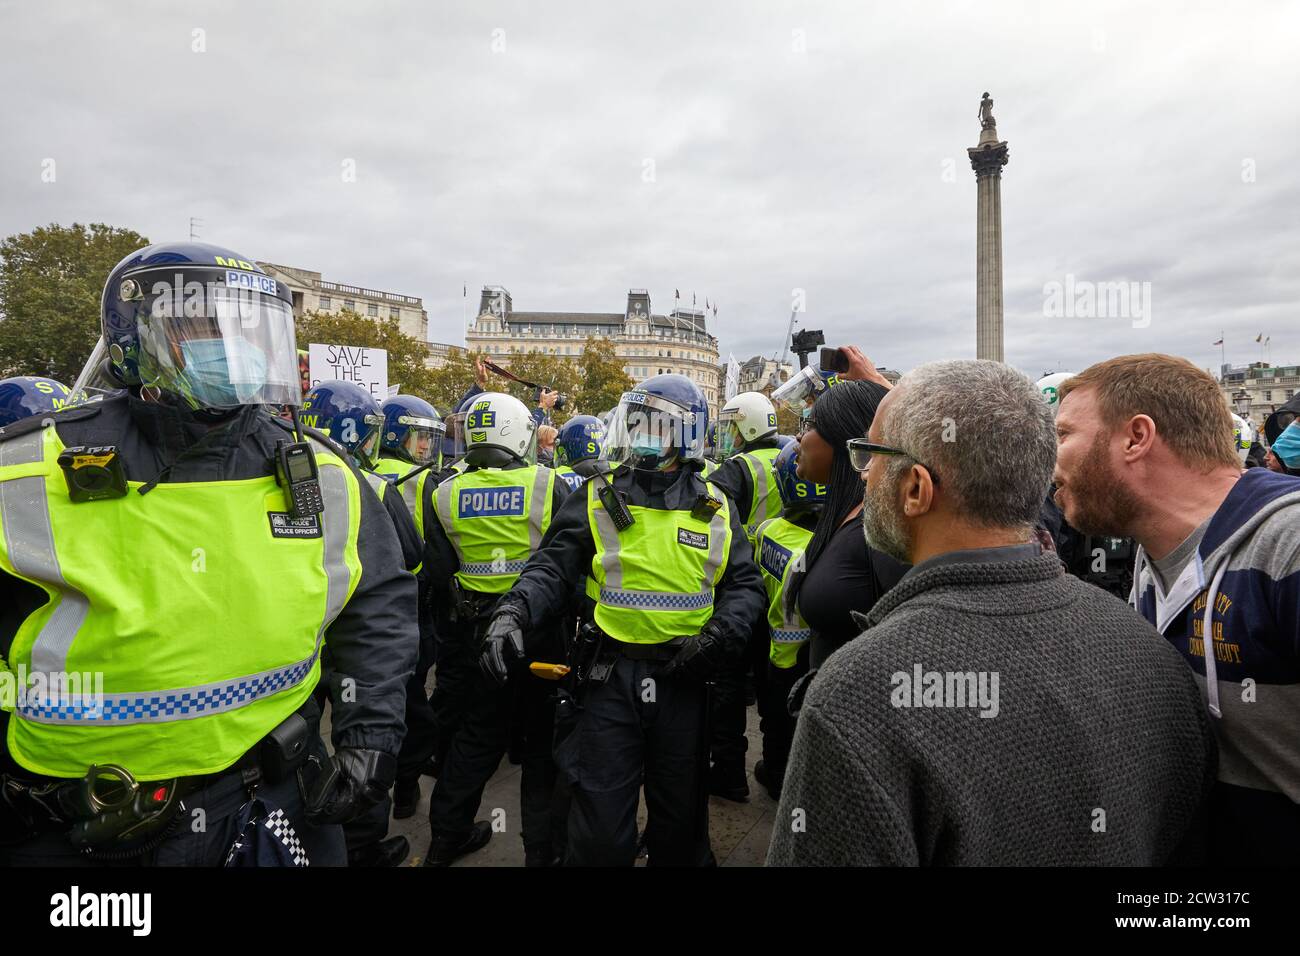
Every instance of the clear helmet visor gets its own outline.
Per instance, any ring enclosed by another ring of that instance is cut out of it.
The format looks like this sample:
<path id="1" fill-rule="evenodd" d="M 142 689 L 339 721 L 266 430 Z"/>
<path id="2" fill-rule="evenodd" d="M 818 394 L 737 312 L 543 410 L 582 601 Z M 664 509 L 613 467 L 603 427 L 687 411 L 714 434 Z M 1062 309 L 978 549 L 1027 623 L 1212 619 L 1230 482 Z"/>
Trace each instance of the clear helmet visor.
<path id="1" fill-rule="evenodd" d="M 810 408 L 821 394 L 830 386 L 817 369 L 811 366 L 807 366 L 779 388 L 774 391 L 771 396 L 772 401 L 789 409 L 800 416 L 805 408 Z"/>
<path id="2" fill-rule="evenodd" d="M 743 440 L 739 428 L 737 410 L 725 410 L 720 413 L 716 437 L 715 454 L 720 458 L 725 459 L 740 451 L 743 446 Z"/>
<path id="3" fill-rule="evenodd" d="M 195 408 L 228 408 L 252 404 L 299 405 L 302 399 L 292 311 L 283 299 L 254 290 L 227 286 L 215 281 L 177 283 L 160 274 L 156 280 L 142 279 L 143 301 L 136 314 L 140 346 L 139 368 L 142 383 L 179 396 Z"/>
<path id="4" fill-rule="evenodd" d="M 403 417 L 398 421 L 410 425 L 402 447 L 413 463 L 423 465 L 435 460 L 443 451 L 443 440 L 444 426 L 443 422 L 429 419 L 407 419 Z"/>
<path id="5" fill-rule="evenodd" d="M 704 422 L 693 413 L 670 401 L 642 393 L 630 392 L 625 394 L 611 417 L 602 451 L 602 458 L 612 463 L 624 463 L 637 470 L 662 470 L 680 458 L 687 459 L 700 456 L 702 452 Z"/>
<path id="6" fill-rule="evenodd" d="M 444 432 L 441 437 L 441 447 L 444 461 L 462 458 L 466 451 L 465 428 L 466 412 L 455 412 L 446 416 L 443 422 Z"/>

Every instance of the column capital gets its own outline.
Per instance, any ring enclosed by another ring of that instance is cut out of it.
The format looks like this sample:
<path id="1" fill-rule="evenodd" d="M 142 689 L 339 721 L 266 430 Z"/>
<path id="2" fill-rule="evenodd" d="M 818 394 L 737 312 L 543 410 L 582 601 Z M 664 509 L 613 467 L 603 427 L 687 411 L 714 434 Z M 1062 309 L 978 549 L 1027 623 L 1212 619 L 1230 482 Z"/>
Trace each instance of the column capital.
<path id="1" fill-rule="evenodd" d="M 1000 177 L 1002 167 L 1008 163 L 1009 159 L 1008 142 L 1000 142 L 983 144 L 967 150 L 972 167 L 978 180 L 990 176 Z"/>

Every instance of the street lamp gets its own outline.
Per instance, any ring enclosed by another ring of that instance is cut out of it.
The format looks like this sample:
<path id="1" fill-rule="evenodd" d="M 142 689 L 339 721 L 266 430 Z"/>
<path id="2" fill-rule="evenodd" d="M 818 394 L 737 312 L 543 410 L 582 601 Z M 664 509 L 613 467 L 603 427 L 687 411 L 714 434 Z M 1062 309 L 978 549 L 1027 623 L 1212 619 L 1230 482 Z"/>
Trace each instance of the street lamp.
<path id="1" fill-rule="evenodd" d="M 1249 416 L 1251 405 L 1251 397 L 1249 392 L 1242 388 L 1234 394 L 1233 398 L 1237 413 L 1243 417 Z"/>

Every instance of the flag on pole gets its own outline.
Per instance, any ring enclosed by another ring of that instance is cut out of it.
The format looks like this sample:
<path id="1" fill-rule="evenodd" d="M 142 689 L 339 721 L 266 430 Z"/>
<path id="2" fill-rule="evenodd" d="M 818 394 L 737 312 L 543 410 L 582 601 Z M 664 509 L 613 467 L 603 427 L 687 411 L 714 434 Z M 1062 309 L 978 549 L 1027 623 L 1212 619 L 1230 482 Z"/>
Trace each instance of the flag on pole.
<path id="1" fill-rule="evenodd" d="M 467 295 L 467 284 L 463 284 L 463 298 L 468 296 Z"/>
<path id="2" fill-rule="evenodd" d="M 1258 343 L 1262 342 L 1263 338 L 1263 333 L 1261 332 L 1258 336 L 1257 334 L 1256 342 Z"/>
<path id="3" fill-rule="evenodd" d="M 680 291 L 677 289 L 675 289 L 675 299 L 680 299 Z"/>
<path id="4" fill-rule="evenodd" d="M 715 299 L 715 301 L 712 307 L 712 312 L 714 317 L 716 318 L 718 309 L 718 306 Z"/>
<path id="5" fill-rule="evenodd" d="M 696 295 L 693 291 L 692 296 L 692 307 L 694 308 L 696 305 Z"/>
<path id="6" fill-rule="evenodd" d="M 1213 346 L 1219 346 L 1224 344 L 1224 339 L 1221 337 L 1220 339 L 1212 343 Z"/>
<path id="7" fill-rule="evenodd" d="M 725 399 L 728 401 L 736 395 L 738 390 L 740 367 L 731 352 L 728 356 L 725 384 Z"/>

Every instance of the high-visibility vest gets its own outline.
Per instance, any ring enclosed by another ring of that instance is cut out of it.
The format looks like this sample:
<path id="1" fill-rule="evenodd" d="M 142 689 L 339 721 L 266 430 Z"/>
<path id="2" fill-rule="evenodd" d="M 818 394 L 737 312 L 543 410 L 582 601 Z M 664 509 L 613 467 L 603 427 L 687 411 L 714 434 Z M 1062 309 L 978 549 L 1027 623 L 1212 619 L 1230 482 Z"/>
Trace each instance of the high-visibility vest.
<path id="1" fill-rule="evenodd" d="M 721 505 L 708 521 L 694 517 L 689 510 L 667 510 L 629 505 L 635 523 L 620 534 L 596 493 L 596 482 L 585 483 L 589 521 L 595 548 L 585 592 L 596 603 L 594 619 L 606 634 L 623 642 L 652 644 L 698 633 L 713 615 L 714 590 L 725 571 L 731 547 L 730 505 L 725 495 L 720 495 Z"/>
<path id="2" fill-rule="evenodd" d="M 450 476 L 434 491 L 434 511 L 460 562 L 455 576 L 463 589 L 500 595 L 510 589 L 530 557 L 536 550 L 551 519 L 555 473 L 547 466 L 534 465 L 515 469 L 480 469 Z"/>
<path id="3" fill-rule="evenodd" d="M 583 476 L 577 474 L 572 467 L 566 465 L 557 467 L 554 469 L 556 476 L 565 482 L 571 492 L 577 491 L 587 479 Z"/>
<path id="4" fill-rule="evenodd" d="M 718 463 L 708 459 L 704 459 L 702 464 L 701 475 L 702 477 L 706 478 L 714 473 L 719 467 Z"/>
<path id="5" fill-rule="evenodd" d="M 400 491 L 407 506 L 415 521 L 417 531 L 423 542 L 424 536 L 424 529 L 422 521 L 422 494 L 425 479 L 431 469 L 427 469 L 414 479 L 405 481 L 396 486 Z M 404 477 L 418 466 L 403 460 L 387 456 L 381 455 L 373 471 L 379 475 L 396 480 Z"/>
<path id="6" fill-rule="evenodd" d="M 778 668 L 787 669 L 795 665 L 799 647 L 810 639 L 810 629 L 796 608 L 787 613 L 786 604 L 787 588 L 792 572 L 811 540 L 814 533 L 779 516 L 763 523 L 757 531 L 755 553 L 763 578 L 768 597 L 767 618 L 770 636 L 769 660 Z"/>
<path id="7" fill-rule="evenodd" d="M 352 470 L 324 444 L 312 439 L 325 511 L 308 519 L 291 519 L 284 491 L 273 476 L 238 480 L 160 483 L 142 497 L 136 481 L 122 497 L 73 504 L 57 459 L 64 446 L 55 427 L 47 427 L 0 443 L 0 568 L 40 588 L 49 598 L 17 627 L 6 666 L 14 675 L 45 675 L 45 692 L 14 701 L 6 743 L 16 762 L 36 773 L 67 778 L 83 776 L 92 764 L 120 764 L 142 781 L 215 773 L 229 767 L 307 699 L 318 680 L 323 636 L 353 594 L 362 573 L 357 547 L 361 511 L 360 486 Z"/>
<path id="8" fill-rule="evenodd" d="M 748 514 L 743 522 L 747 536 L 754 542 L 757 528 L 762 522 L 778 516 L 783 506 L 776 484 L 774 461 L 782 449 L 776 448 L 764 448 L 749 452 L 738 453 L 738 457 L 743 461 L 751 477 L 752 493 Z"/>

